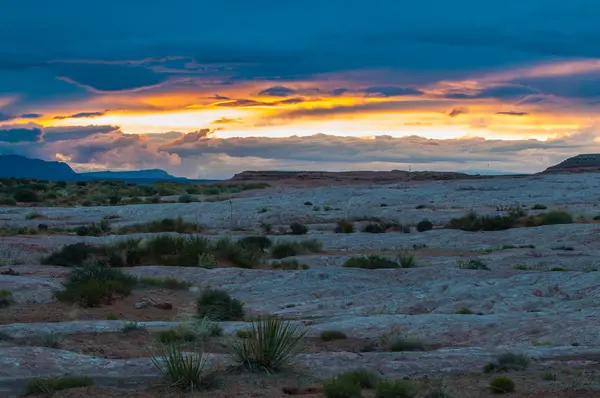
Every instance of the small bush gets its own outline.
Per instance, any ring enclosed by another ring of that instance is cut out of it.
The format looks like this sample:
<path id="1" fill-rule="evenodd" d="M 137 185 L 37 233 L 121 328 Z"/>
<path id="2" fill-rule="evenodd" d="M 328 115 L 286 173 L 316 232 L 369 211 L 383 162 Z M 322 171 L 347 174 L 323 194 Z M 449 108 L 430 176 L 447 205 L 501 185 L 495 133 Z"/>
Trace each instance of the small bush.
<path id="1" fill-rule="evenodd" d="M 107 315 L 107 320 L 118 320 L 118 316 L 112 312 Z"/>
<path id="2" fill-rule="evenodd" d="M 433 229 L 433 224 L 428 220 L 423 220 L 418 223 L 416 227 L 417 231 L 420 232 L 428 231 Z"/>
<path id="3" fill-rule="evenodd" d="M 397 256 L 398 262 L 401 268 L 413 268 L 417 267 L 417 264 L 415 260 L 413 255 L 408 254 L 404 253 L 406 254 L 401 254 Z"/>
<path id="4" fill-rule="evenodd" d="M 42 218 L 44 217 L 44 215 L 38 212 L 32 211 L 34 212 L 28 213 L 25 217 L 25 219 L 30 220 Z"/>
<path id="5" fill-rule="evenodd" d="M 470 309 L 466 307 L 463 307 L 461 308 L 455 312 L 455 314 L 470 315 L 474 314 L 474 312 L 470 310 Z"/>
<path id="6" fill-rule="evenodd" d="M 321 340 L 327 342 L 335 340 L 347 339 L 347 335 L 344 333 L 340 331 L 336 330 L 325 330 L 327 331 L 323 331 L 320 335 Z"/>
<path id="7" fill-rule="evenodd" d="M 369 233 L 376 233 L 374 234 L 381 233 L 385 233 L 387 230 L 386 226 L 381 224 L 375 224 L 371 223 L 363 227 L 362 232 Z"/>
<path id="8" fill-rule="evenodd" d="M 49 333 L 38 336 L 38 344 L 41 346 L 50 348 L 57 349 L 61 348 L 64 341 L 64 336 L 54 332 Z"/>
<path id="9" fill-rule="evenodd" d="M 186 353 L 180 342 L 173 342 L 168 344 L 160 343 L 157 345 L 158 355 L 151 357 L 152 363 L 163 376 L 170 386 L 190 391 L 199 390 L 210 386 L 214 380 L 215 373 L 207 364 L 207 358 L 203 351 L 191 353 Z"/>
<path id="10" fill-rule="evenodd" d="M 237 337 L 243 339 L 245 339 L 253 337 L 252 331 L 250 330 L 238 330 L 236 333 Z"/>
<path id="11" fill-rule="evenodd" d="M 14 302 L 14 300 L 11 292 L 7 290 L 0 290 L 0 308 L 8 307 L 10 305 Z"/>
<path id="12" fill-rule="evenodd" d="M 353 233 L 355 232 L 355 228 L 353 223 L 347 220 L 341 220 L 337 222 L 337 226 L 334 230 L 335 233 Z"/>
<path id="13" fill-rule="evenodd" d="M 350 377 L 345 377 L 344 375 L 340 375 L 324 382 L 323 387 L 326 398 L 361 398 L 361 386 L 354 379 Z"/>
<path id="14" fill-rule="evenodd" d="M 377 269 L 381 269 L 398 268 L 401 266 L 398 263 L 385 257 L 377 255 L 370 255 L 366 257 L 353 257 L 348 259 L 343 265 L 345 267 L 354 268 Z"/>
<path id="15" fill-rule="evenodd" d="M 458 218 L 453 218 L 446 226 L 446 228 L 453 229 L 459 229 L 465 231 L 492 231 L 505 230 L 514 227 L 517 220 L 515 213 L 502 216 L 498 215 L 492 216 L 479 216 L 474 211 L 465 216 Z"/>
<path id="16" fill-rule="evenodd" d="M 188 194 L 184 194 L 180 196 L 179 195 L 178 202 L 181 203 L 186 203 L 197 202 L 198 200 L 194 197 Z"/>
<path id="17" fill-rule="evenodd" d="M 572 215 L 566 212 L 562 211 L 551 211 L 541 215 L 541 219 L 540 221 L 541 225 L 550 225 L 565 224 L 569 224 L 574 222 Z"/>
<path id="18" fill-rule="evenodd" d="M 498 356 L 496 362 L 489 363 L 483 368 L 484 373 L 497 372 L 501 371 L 506 372 L 506 371 L 515 370 L 519 371 L 524 370 L 529 366 L 530 360 L 528 356 L 521 354 L 509 353 L 505 353 Z"/>
<path id="19" fill-rule="evenodd" d="M 25 189 L 20 189 L 16 190 L 13 196 L 15 201 L 18 202 L 31 203 L 35 203 L 40 202 L 40 198 L 37 193 L 31 190 Z"/>
<path id="20" fill-rule="evenodd" d="M 479 270 L 489 270 L 489 269 L 485 263 L 480 259 L 475 258 L 477 259 L 461 260 L 457 261 L 457 264 L 458 268 L 462 269 Z"/>
<path id="21" fill-rule="evenodd" d="M 252 247 L 257 248 L 261 250 L 265 250 L 269 249 L 272 245 L 272 241 L 268 237 L 262 236 L 249 236 L 242 238 L 238 241 L 240 245 L 247 248 Z"/>
<path id="22" fill-rule="evenodd" d="M 497 377 L 492 379 L 489 384 L 492 392 L 497 394 L 501 394 L 508 393 L 515 391 L 516 386 L 514 382 L 510 378 L 506 377 Z"/>
<path id="23" fill-rule="evenodd" d="M 42 259 L 42 264 L 51 265 L 71 267 L 74 266 L 80 266 L 95 252 L 94 248 L 82 242 L 74 244 L 66 245 L 59 250 Z"/>
<path id="24" fill-rule="evenodd" d="M 231 297 L 226 291 L 209 288 L 202 292 L 197 301 L 197 315 L 215 321 L 238 321 L 243 319 L 244 315 L 243 303 L 240 301 Z"/>
<path id="25" fill-rule="evenodd" d="M 364 369 L 357 369 L 345 372 L 337 376 L 338 377 L 346 378 L 353 381 L 361 387 L 361 388 L 368 389 L 374 388 L 378 380 L 378 375 L 374 373 Z"/>
<path id="26" fill-rule="evenodd" d="M 545 205 L 541 204 L 536 204 L 530 209 L 535 210 L 545 210 L 549 208 Z"/>
<path id="27" fill-rule="evenodd" d="M 413 351 L 424 351 L 426 347 L 422 340 L 405 332 L 401 332 L 402 331 L 394 329 L 390 332 L 382 337 L 382 345 L 392 352 Z"/>
<path id="28" fill-rule="evenodd" d="M 555 373 L 549 372 L 545 372 L 542 377 L 543 380 L 548 381 L 556 381 L 557 379 L 557 377 Z"/>
<path id="29" fill-rule="evenodd" d="M 296 222 L 290 224 L 290 228 L 292 236 L 293 235 L 303 235 L 307 233 L 308 232 L 308 228 L 304 225 L 300 223 Z"/>
<path id="30" fill-rule="evenodd" d="M 292 322 L 273 317 L 273 318 L 260 319 L 253 323 L 250 329 L 253 335 L 249 338 L 237 341 L 230 341 L 229 354 L 234 363 L 247 370 L 254 371 L 265 371 L 269 372 L 278 371 L 288 366 L 298 353 L 302 352 L 303 346 L 303 341 L 306 331 L 299 326 Z"/>
<path id="31" fill-rule="evenodd" d="M 201 226 L 195 223 L 186 221 L 181 217 L 176 218 L 165 218 L 161 220 L 138 224 L 133 225 L 119 229 L 119 233 L 147 233 L 170 232 L 185 233 L 198 232 L 202 230 Z"/>
<path id="32" fill-rule="evenodd" d="M 322 248 L 322 242 L 318 240 L 314 239 L 304 240 L 306 241 L 296 242 L 279 242 L 275 243 L 271 249 L 271 254 L 273 258 L 278 259 L 295 256 L 303 254 L 314 253 L 319 252 Z"/>
<path id="33" fill-rule="evenodd" d="M 126 296 L 130 294 L 137 281 L 134 277 L 128 275 L 117 269 L 111 268 L 107 268 L 97 265 L 89 265 L 84 267 L 75 269 L 71 272 L 63 284 L 65 289 L 56 293 L 56 297 L 59 301 L 63 301 L 77 303 L 84 307 L 96 307 L 102 304 L 110 304 L 114 299 L 116 295 L 121 295 Z"/>
<path id="34" fill-rule="evenodd" d="M 40 394 L 51 394 L 56 391 L 73 388 L 82 387 L 93 386 L 94 382 L 90 377 L 82 376 L 64 376 L 66 377 L 46 378 L 35 378 L 30 381 L 27 386 L 26 393 L 27 395 Z"/>
<path id="35" fill-rule="evenodd" d="M 411 398 L 416 397 L 416 388 L 410 381 L 406 380 L 382 380 L 377 383 L 375 393 L 375 398 Z"/>
<path id="36" fill-rule="evenodd" d="M 272 262 L 271 265 L 274 269 L 289 270 L 301 270 L 299 269 L 305 270 L 310 268 L 308 265 L 304 264 L 300 264 L 298 261 L 294 260 L 284 260 L 282 261 Z"/>
<path id="37" fill-rule="evenodd" d="M 141 325 L 137 322 L 127 322 L 121 329 L 121 333 L 125 334 L 139 332 L 146 332 L 147 330 L 145 326 Z"/>
<path id="38" fill-rule="evenodd" d="M 190 330 L 180 327 L 176 328 L 160 331 L 156 334 L 156 338 L 158 342 L 166 344 L 177 342 L 188 342 L 196 340 L 196 335 Z"/>

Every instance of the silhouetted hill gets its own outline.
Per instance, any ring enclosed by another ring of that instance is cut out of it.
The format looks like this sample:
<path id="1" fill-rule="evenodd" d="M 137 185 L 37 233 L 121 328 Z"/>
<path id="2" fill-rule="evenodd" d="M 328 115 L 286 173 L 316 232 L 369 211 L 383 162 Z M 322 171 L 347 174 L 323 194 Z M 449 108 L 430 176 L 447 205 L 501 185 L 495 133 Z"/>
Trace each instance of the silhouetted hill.
<path id="1" fill-rule="evenodd" d="M 133 171 L 107 171 L 83 173 L 76 173 L 67 163 L 56 161 L 48 161 L 16 155 L 0 155 L 0 178 L 33 178 L 43 180 L 66 181 L 116 180 L 137 183 L 151 183 L 159 181 L 168 181 L 184 183 L 191 182 L 212 182 L 218 180 L 193 180 L 185 178 L 172 176 L 164 170 L 156 169 Z"/>
<path id="2" fill-rule="evenodd" d="M 541 173 L 572 173 L 595 172 L 600 172 L 600 154 L 582 154 L 569 158 L 558 164 L 550 167 Z"/>
<path id="3" fill-rule="evenodd" d="M 16 178 L 32 178 L 46 180 L 72 180 L 77 178 L 77 173 L 66 163 L 55 161 L 46 161 L 39 159 L 34 159 L 25 157 L 18 155 L 0 155 L 0 177 L 5 178 L 15 177 Z"/>

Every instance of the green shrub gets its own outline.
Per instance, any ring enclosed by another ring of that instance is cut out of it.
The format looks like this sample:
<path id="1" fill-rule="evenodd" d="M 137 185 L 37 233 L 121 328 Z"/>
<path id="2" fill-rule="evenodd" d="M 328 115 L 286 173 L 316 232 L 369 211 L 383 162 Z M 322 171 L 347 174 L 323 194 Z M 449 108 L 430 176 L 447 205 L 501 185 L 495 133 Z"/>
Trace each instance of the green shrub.
<path id="1" fill-rule="evenodd" d="M 347 220 L 341 220 L 337 222 L 337 226 L 334 230 L 335 233 L 353 233 L 355 232 L 355 228 L 353 223 Z"/>
<path id="2" fill-rule="evenodd" d="M 416 389 L 414 385 L 410 381 L 406 380 L 382 380 L 377 383 L 375 393 L 375 398 L 411 398 L 416 397 Z"/>
<path id="3" fill-rule="evenodd" d="M 345 267 L 355 268 L 376 269 L 381 269 L 398 268 L 401 266 L 398 263 L 385 257 L 377 255 L 370 255 L 366 257 L 352 257 L 347 260 L 343 265 Z"/>
<path id="4" fill-rule="evenodd" d="M 242 339 L 246 339 L 252 337 L 253 335 L 251 330 L 238 330 L 236 333 L 237 337 Z"/>
<path id="5" fill-rule="evenodd" d="M 203 291 L 197 300 L 197 315 L 215 321 L 238 321 L 243 319 L 244 315 L 243 303 L 240 301 L 231 297 L 226 291 L 209 288 Z"/>
<path id="6" fill-rule="evenodd" d="M 453 229 L 458 229 L 466 231 L 493 231 L 504 230 L 515 227 L 514 226 L 519 217 L 516 213 L 509 213 L 508 215 L 482 216 L 477 215 L 474 211 L 460 218 L 453 218 L 446 226 L 446 228 Z"/>
<path id="7" fill-rule="evenodd" d="M 461 308 L 455 312 L 455 314 L 470 315 L 475 314 L 470 309 L 466 307 L 463 307 Z"/>
<path id="8" fill-rule="evenodd" d="M 377 374 L 364 369 L 357 369 L 345 372 L 336 377 L 345 378 L 352 381 L 360 386 L 361 388 L 368 389 L 374 388 L 379 378 Z"/>
<path id="9" fill-rule="evenodd" d="M 165 218 L 161 220 L 138 224 L 133 225 L 121 228 L 119 233 L 149 233 L 170 232 L 185 233 L 198 232 L 202 230 L 201 226 L 195 223 L 186 221 L 181 217 L 176 218 Z"/>
<path id="10" fill-rule="evenodd" d="M 508 377 L 499 376 L 491 380 L 489 384 L 492 392 L 497 394 L 501 394 L 513 392 L 515 389 L 515 383 Z"/>
<path id="11" fill-rule="evenodd" d="M 31 203 L 35 203 L 40 202 L 40 199 L 37 193 L 31 190 L 25 189 L 18 189 L 14 192 L 13 196 L 15 201 L 18 202 Z"/>
<path id="12" fill-rule="evenodd" d="M 542 379 L 546 381 L 556 381 L 557 379 L 557 375 L 554 373 L 548 371 L 543 374 Z"/>
<path id="13" fill-rule="evenodd" d="M 247 370 L 254 371 L 263 371 L 272 372 L 281 370 L 288 366 L 298 353 L 302 352 L 303 346 L 303 341 L 306 331 L 291 321 L 287 321 L 280 318 L 273 317 L 260 319 L 254 322 L 250 328 L 252 336 L 246 339 L 235 341 L 231 341 L 229 347 L 229 354 L 234 363 Z"/>
<path id="14" fill-rule="evenodd" d="M 82 387 L 93 386 L 94 382 L 90 377 L 84 376 L 66 376 L 62 377 L 46 378 L 41 377 L 32 379 L 28 384 L 26 390 L 26 395 L 41 394 L 51 394 L 56 391 L 73 388 Z"/>
<path id="15" fill-rule="evenodd" d="M 401 254 L 397 257 L 400 268 L 416 268 L 417 264 L 415 260 L 413 255 L 408 254 L 404 253 L 405 254 Z"/>
<path id="16" fill-rule="evenodd" d="M 546 205 L 540 204 L 536 204 L 530 209 L 535 210 L 546 210 L 548 207 Z"/>
<path id="17" fill-rule="evenodd" d="M 248 248 L 252 247 L 253 248 L 257 248 L 261 250 L 265 250 L 269 249 L 272 245 L 272 240 L 265 236 L 249 236 L 242 238 L 238 241 L 241 246 Z"/>
<path id="18" fill-rule="evenodd" d="M 173 342 L 166 344 L 160 342 L 157 346 L 158 355 L 151 357 L 153 364 L 166 380 L 169 386 L 190 391 L 200 390 L 211 386 L 214 380 L 216 374 L 208 365 L 207 358 L 203 351 L 188 353 L 184 351 L 184 348 L 180 342 Z"/>
<path id="19" fill-rule="evenodd" d="M 112 312 L 107 315 L 107 320 L 118 320 L 118 316 Z"/>
<path id="20" fill-rule="evenodd" d="M 293 235 L 303 235 L 307 233 L 308 232 L 308 228 L 304 225 L 300 223 L 296 222 L 290 224 L 290 228 L 292 236 Z"/>
<path id="21" fill-rule="evenodd" d="M 183 281 L 178 280 L 173 278 L 163 278 L 143 277 L 139 277 L 138 283 L 144 286 L 160 287 L 177 290 L 187 290 L 192 284 L 191 282 Z"/>
<path id="22" fill-rule="evenodd" d="M 363 227 L 362 232 L 369 233 L 384 233 L 388 230 L 386 225 L 379 224 L 375 224 L 371 223 Z"/>
<path id="23" fill-rule="evenodd" d="M 479 270 L 489 270 L 489 269 L 485 263 L 480 259 L 476 258 L 477 259 L 462 260 L 458 260 L 457 263 L 458 268 L 462 269 Z"/>
<path id="24" fill-rule="evenodd" d="M 186 203 L 197 202 L 198 200 L 194 197 L 188 194 L 184 194 L 180 196 L 179 195 L 178 202 L 181 203 Z"/>
<path id="25" fill-rule="evenodd" d="M 274 269 L 291 270 L 298 270 L 302 269 L 305 270 L 310 268 L 308 265 L 302 264 L 295 260 L 281 260 L 283 261 L 272 262 L 271 265 Z"/>
<path id="26" fill-rule="evenodd" d="M 484 368 L 484 373 L 496 372 L 502 371 L 504 372 L 514 370 L 520 371 L 525 370 L 528 366 L 530 362 L 530 358 L 525 355 L 521 354 L 509 353 L 505 353 L 498 356 L 496 362 L 492 362 L 487 364 Z"/>
<path id="27" fill-rule="evenodd" d="M 8 307 L 10 305 L 14 302 L 14 300 L 11 292 L 7 290 L 0 290 L 0 308 Z"/>
<path id="28" fill-rule="evenodd" d="M 420 232 L 428 231 L 433 229 L 433 224 L 428 220 L 423 220 L 418 223 L 416 227 L 417 231 Z"/>
<path id="29" fill-rule="evenodd" d="M 125 334 L 132 333 L 142 332 L 146 332 L 147 330 L 145 326 L 141 325 L 137 322 L 127 322 L 121 329 L 121 333 Z"/>
<path id="30" fill-rule="evenodd" d="M 137 281 L 133 276 L 128 275 L 117 269 L 111 268 L 107 268 L 97 265 L 89 265 L 84 267 L 74 269 L 69 275 L 64 283 L 64 290 L 57 292 L 56 297 L 59 301 L 63 301 L 77 303 L 84 307 L 96 307 L 102 304 L 109 304 L 114 300 L 116 295 L 121 295 L 126 296 L 130 294 Z"/>
<path id="31" fill-rule="evenodd" d="M 342 374 L 324 382 L 323 387 L 326 398 L 361 398 L 361 387 L 353 378 L 349 377 L 344 377 Z"/>
<path id="32" fill-rule="evenodd" d="M 42 264 L 51 265 L 72 267 L 75 266 L 81 266 L 90 256 L 96 252 L 94 248 L 84 243 L 80 242 L 81 243 L 71 244 L 64 246 L 59 250 L 42 259 Z"/>
<path id="33" fill-rule="evenodd" d="M 413 351 L 424 351 L 426 347 L 425 346 L 424 342 L 420 339 L 407 333 L 405 333 L 395 329 L 394 328 L 391 332 L 382 336 L 382 343 L 384 347 L 388 350 L 392 352 Z"/>
<path id="34" fill-rule="evenodd" d="M 279 259 L 294 256 L 311 253 L 319 252 L 322 248 L 322 242 L 318 240 L 314 239 L 303 240 L 305 241 L 295 242 L 276 242 L 271 249 L 271 256 L 276 259 Z"/>
<path id="35" fill-rule="evenodd" d="M 574 222 L 572 215 L 564 211 L 551 211 L 541 215 L 541 225 L 550 225 L 565 224 L 569 224 Z"/>
<path id="36" fill-rule="evenodd" d="M 30 220 L 42 218 L 44 217 L 44 215 L 38 212 L 34 211 L 30 213 L 28 213 L 25 217 L 25 219 Z"/>
<path id="37" fill-rule="evenodd" d="M 156 334 L 157 341 L 166 344 L 176 342 L 188 342 L 196 340 L 196 335 L 190 330 L 180 327 L 175 328 L 161 331 Z"/>
<path id="38" fill-rule="evenodd" d="M 327 342 L 335 340 L 347 339 L 347 335 L 341 331 L 335 330 L 324 330 L 320 335 L 321 340 Z"/>

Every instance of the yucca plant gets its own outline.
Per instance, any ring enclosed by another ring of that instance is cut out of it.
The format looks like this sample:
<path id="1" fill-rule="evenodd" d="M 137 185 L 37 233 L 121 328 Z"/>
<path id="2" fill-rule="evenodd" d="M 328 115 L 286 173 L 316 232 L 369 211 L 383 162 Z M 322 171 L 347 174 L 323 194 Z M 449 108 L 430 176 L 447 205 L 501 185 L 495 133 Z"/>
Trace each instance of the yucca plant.
<path id="1" fill-rule="evenodd" d="M 231 358 L 239 367 L 251 371 L 276 372 L 288 366 L 295 356 L 303 350 L 303 339 L 307 331 L 292 322 L 275 317 L 268 318 L 261 318 L 254 322 L 250 328 L 250 337 L 242 340 L 232 340 L 229 344 L 229 354 Z"/>
<path id="2" fill-rule="evenodd" d="M 199 390 L 210 386 L 216 373 L 215 370 L 210 368 L 207 363 L 207 357 L 202 349 L 196 352 L 185 353 L 181 342 L 177 341 L 173 341 L 168 343 L 157 343 L 157 355 L 151 357 L 152 363 L 168 382 L 170 387 L 174 387 L 190 391 Z"/>

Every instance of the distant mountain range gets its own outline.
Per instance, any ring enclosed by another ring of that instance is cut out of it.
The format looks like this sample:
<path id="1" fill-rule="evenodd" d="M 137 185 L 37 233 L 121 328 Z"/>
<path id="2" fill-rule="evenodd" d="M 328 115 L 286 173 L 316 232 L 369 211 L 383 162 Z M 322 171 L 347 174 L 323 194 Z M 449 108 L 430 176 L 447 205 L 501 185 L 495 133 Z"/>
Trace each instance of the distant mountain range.
<path id="1" fill-rule="evenodd" d="M 175 177 L 163 170 L 155 169 L 132 171 L 106 171 L 82 173 L 76 173 L 67 163 L 56 161 L 47 161 L 39 159 L 23 157 L 19 155 L 0 155 L 0 178 L 33 178 L 43 180 L 66 181 L 114 180 L 138 183 L 148 183 L 160 181 L 167 181 L 184 183 L 189 182 L 212 182 L 217 180 L 194 180 L 181 177 Z"/>

